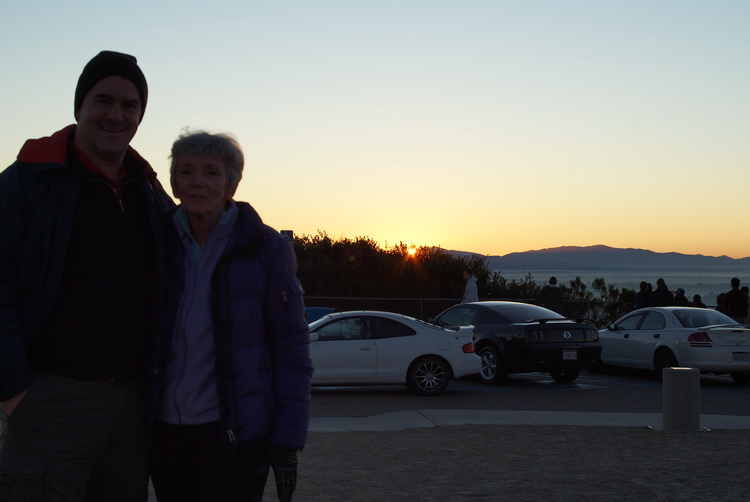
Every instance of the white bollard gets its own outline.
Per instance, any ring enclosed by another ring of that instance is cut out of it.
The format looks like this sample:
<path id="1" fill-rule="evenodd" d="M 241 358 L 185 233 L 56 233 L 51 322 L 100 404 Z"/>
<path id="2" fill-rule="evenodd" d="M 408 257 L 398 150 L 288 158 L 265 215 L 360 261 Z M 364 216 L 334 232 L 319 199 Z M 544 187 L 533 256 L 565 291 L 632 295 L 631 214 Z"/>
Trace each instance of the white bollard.
<path id="1" fill-rule="evenodd" d="M 663 369 L 662 382 L 663 430 L 686 431 L 700 431 L 700 371 L 696 368 L 672 367 Z"/>

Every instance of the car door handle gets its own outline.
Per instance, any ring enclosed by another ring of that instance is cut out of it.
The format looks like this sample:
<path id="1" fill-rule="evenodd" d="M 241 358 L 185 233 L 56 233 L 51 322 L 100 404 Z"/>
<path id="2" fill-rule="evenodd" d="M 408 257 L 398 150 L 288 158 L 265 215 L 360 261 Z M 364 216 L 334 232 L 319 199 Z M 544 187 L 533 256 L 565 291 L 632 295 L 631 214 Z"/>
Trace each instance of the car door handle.
<path id="1" fill-rule="evenodd" d="M 655 334 L 654 333 L 653 338 L 657 339 L 660 338 L 661 335 L 659 334 Z"/>
<path id="2" fill-rule="evenodd" d="M 626 334 L 623 335 L 623 338 L 629 338 L 630 335 L 626 333 Z"/>
<path id="3" fill-rule="evenodd" d="M 359 350 L 362 351 L 370 351 L 373 349 L 370 347 L 360 347 Z"/>

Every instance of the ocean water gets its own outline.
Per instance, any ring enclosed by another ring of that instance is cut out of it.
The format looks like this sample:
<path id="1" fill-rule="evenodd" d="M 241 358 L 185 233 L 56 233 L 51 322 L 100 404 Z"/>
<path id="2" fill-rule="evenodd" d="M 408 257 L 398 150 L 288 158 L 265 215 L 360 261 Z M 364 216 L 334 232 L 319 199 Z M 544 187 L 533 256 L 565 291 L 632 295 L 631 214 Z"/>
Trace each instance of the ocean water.
<path id="1" fill-rule="evenodd" d="M 653 270 L 550 270 L 546 269 L 514 270 L 508 270 L 494 270 L 508 280 L 523 280 L 529 273 L 537 284 L 545 285 L 551 276 L 555 276 L 558 280 L 558 284 L 567 284 L 579 276 L 589 289 L 594 279 L 603 278 L 607 285 L 611 285 L 619 289 L 624 288 L 638 290 L 641 281 L 649 282 L 655 289 L 657 278 L 663 278 L 671 291 L 681 287 L 690 301 L 695 294 L 700 294 L 704 303 L 708 306 L 715 306 L 716 295 L 731 290 L 730 281 L 732 277 L 738 277 L 743 285 L 750 285 L 750 270 L 721 271 L 709 270 L 669 270 L 660 274 Z"/>

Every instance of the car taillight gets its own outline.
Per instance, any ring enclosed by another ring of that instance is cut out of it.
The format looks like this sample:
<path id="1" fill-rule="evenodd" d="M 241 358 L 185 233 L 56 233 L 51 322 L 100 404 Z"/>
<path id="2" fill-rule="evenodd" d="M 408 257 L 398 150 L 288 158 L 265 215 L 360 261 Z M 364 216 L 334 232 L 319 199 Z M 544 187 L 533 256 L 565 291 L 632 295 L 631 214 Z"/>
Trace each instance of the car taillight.
<path id="1" fill-rule="evenodd" d="M 598 335 L 598 331 L 594 329 L 585 329 L 584 332 L 584 341 L 594 342 L 598 341 L 599 337 Z"/>
<path id="2" fill-rule="evenodd" d="M 712 342 L 710 338 L 706 332 L 697 332 L 688 336 L 688 342 L 691 347 L 709 347 L 713 346 Z"/>
<path id="3" fill-rule="evenodd" d="M 544 337 L 545 334 L 543 330 L 532 330 L 528 331 L 526 336 L 528 341 L 533 342 L 544 341 L 545 335 Z"/>
<path id="4" fill-rule="evenodd" d="M 462 346 L 462 349 L 464 353 L 473 353 L 475 352 L 475 348 L 473 343 L 469 343 Z"/>

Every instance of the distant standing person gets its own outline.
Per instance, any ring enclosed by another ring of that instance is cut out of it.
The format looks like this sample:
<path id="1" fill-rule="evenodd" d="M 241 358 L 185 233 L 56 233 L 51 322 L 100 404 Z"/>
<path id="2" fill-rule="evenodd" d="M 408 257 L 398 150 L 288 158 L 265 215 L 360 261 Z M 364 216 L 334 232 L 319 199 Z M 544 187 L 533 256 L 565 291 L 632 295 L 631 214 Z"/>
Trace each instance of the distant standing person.
<path id="1" fill-rule="evenodd" d="M 652 306 L 656 307 L 663 306 L 673 306 L 675 305 L 673 293 L 669 289 L 666 284 L 663 278 L 659 278 L 657 281 L 657 287 L 654 291 L 651 296 L 652 302 Z"/>
<path id="2" fill-rule="evenodd" d="M 743 323 L 748 314 L 748 297 L 744 292 L 740 290 L 740 280 L 736 277 L 731 279 L 730 284 L 732 289 L 726 293 L 725 299 L 726 301 L 726 311 L 725 313 L 739 323 Z"/>
<path id="3" fill-rule="evenodd" d="M 651 289 L 646 281 L 641 281 L 639 286 L 639 290 L 635 296 L 635 308 L 638 309 L 651 306 L 652 301 L 651 298 Z"/>
<path id="4" fill-rule="evenodd" d="M 475 276 L 474 278 L 473 271 L 468 268 L 463 270 L 463 277 L 465 281 L 465 290 L 463 298 L 462 303 L 473 302 L 478 301 L 478 295 L 477 280 Z"/>
<path id="5" fill-rule="evenodd" d="M 553 276 L 549 278 L 548 284 L 543 287 L 540 292 L 539 300 L 542 306 L 559 314 L 563 314 L 563 296 L 562 291 L 558 286 L 556 277 Z"/>
<path id="6" fill-rule="evenodd" d="M 702 308 L 706 308 L 706 306 L 702 301 L 701 295 L 699 294 L 695 294 L 693 298 L 693 300 L 690 305 L 691 307 Z"/>
<path id="7" fill-rule="evenodd" d="M 716 300 L 717 305 L 716 306 L 716 310 L 720 312 L 725 313 L 727 312 L 726 307 L 726 293 L 721 293 L 717 295 Z"/>
<path id="8" fill-rule="evenodd" d="M 685 294 L 685 290 L 682 288 L 676 288 L 674 295 L 674 302 L 675 306 L 689 306 L 689 302 Z"/>

